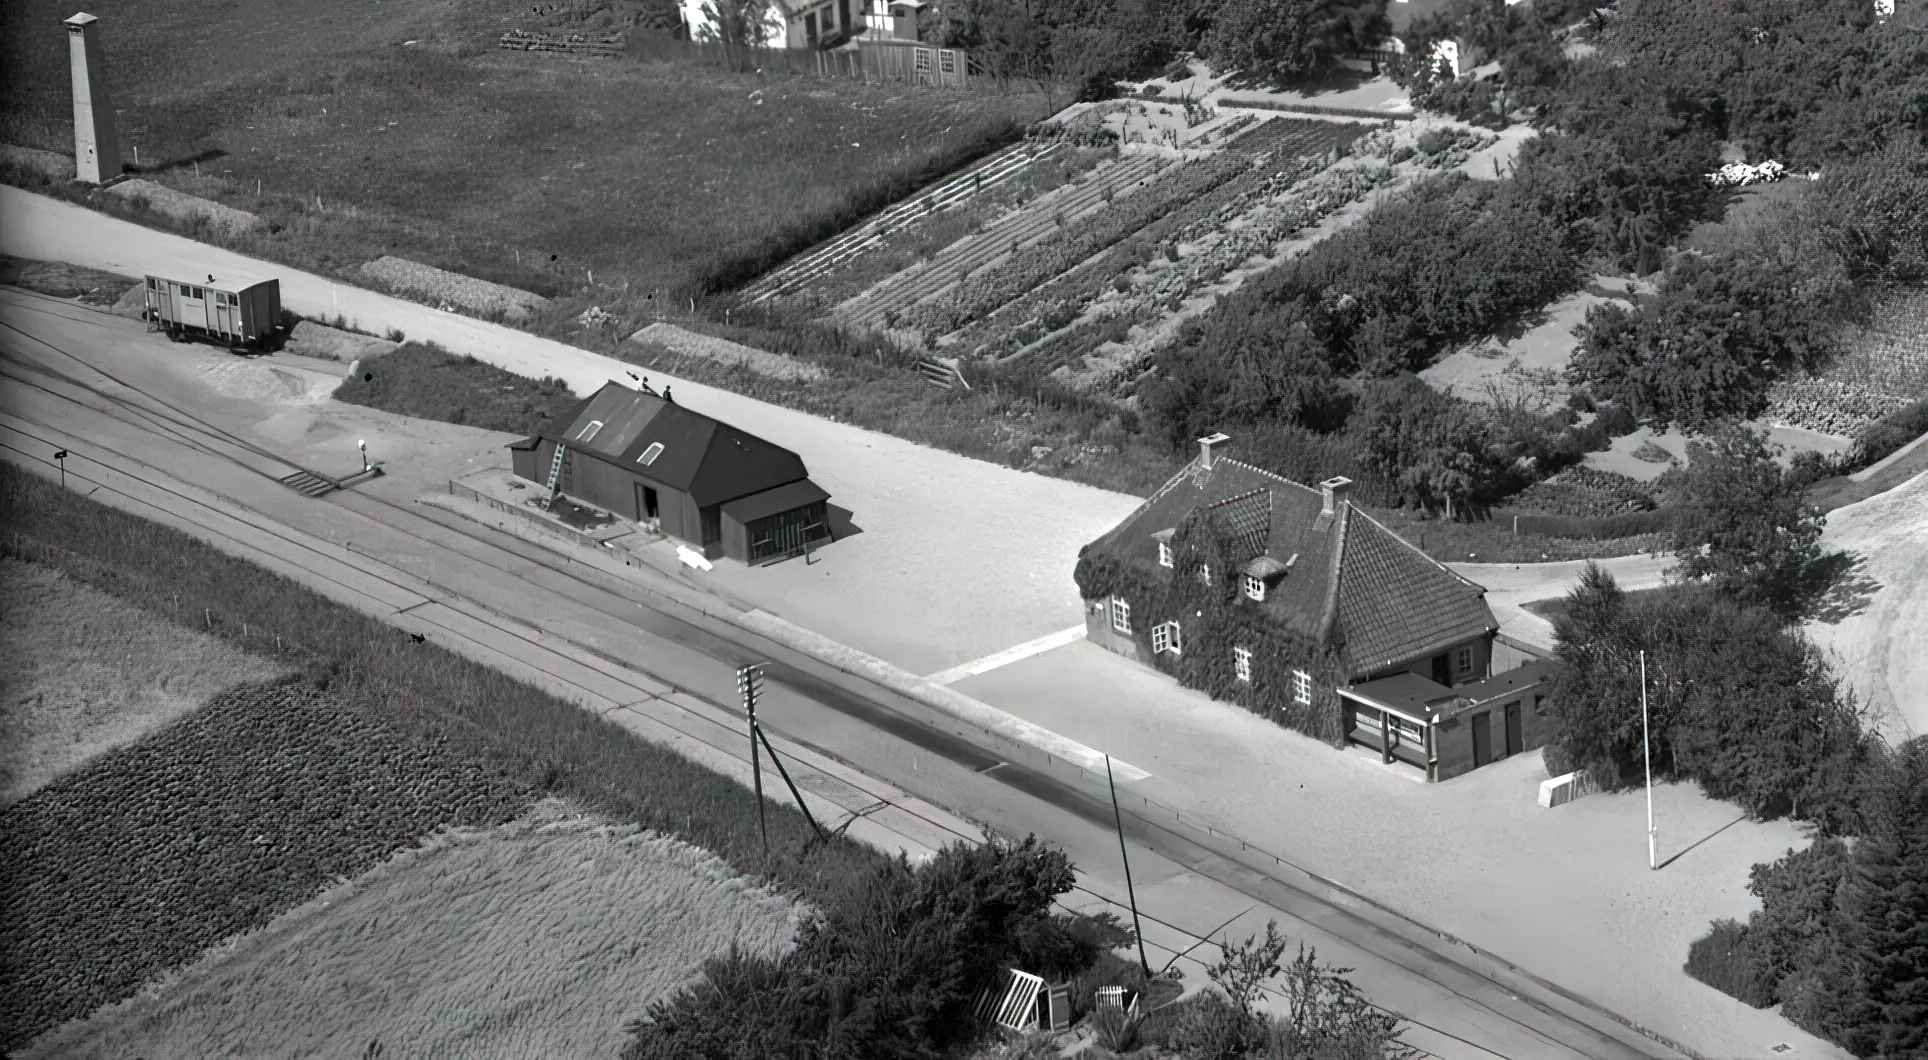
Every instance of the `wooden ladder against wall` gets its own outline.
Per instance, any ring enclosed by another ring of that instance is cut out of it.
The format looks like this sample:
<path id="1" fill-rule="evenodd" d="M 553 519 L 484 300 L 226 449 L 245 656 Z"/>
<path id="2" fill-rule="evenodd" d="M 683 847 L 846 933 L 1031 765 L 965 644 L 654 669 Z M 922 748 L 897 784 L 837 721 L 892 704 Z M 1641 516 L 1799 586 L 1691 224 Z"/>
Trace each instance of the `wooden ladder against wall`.
<path id="1" fill-rule="evenodd" d="M 567 453 L 566 446 L 559 443 L 556 447 L 549 476 L 547 482 L 547 486 L 552 498 L 557 494 Z"/>

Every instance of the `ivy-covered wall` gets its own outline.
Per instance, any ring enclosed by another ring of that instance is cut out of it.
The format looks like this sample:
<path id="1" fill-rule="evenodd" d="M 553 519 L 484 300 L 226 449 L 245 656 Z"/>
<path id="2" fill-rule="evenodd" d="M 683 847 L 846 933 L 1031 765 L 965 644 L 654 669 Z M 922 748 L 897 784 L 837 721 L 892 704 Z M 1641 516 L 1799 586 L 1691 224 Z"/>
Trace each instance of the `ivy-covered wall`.
<path id="1" fill-rule="evenodd" d="M 1125 562 L 1115 555 L 1085 547 L 1073 574 L 1086 601 L 1119 597 L 1130 605 L 1132 634 L 1141 658 L 1187 687 L 1239 705 L 1275 723 L 1338 746 L 1344 744 L 1341 705 L 1335 689 L 1344 676 L 1337 645 L 1320 647 L 1313 637 L 1284 628 L 1242 594 L 1230 543 L 1195 515 L 1178 526 L 1171 542 L 1174 562 L 1172 569 Z M 1180 623 L 1181 653 L 1152 652 L 1151 628 L 1168 620 Z M 1296 669 L 1311 673 L 1315 685 L 1310 706 L 1293 701 L 1292 674 Z M 1236 679 L 1233 647 L 1249 648 L 1253 656 L 1250 683 Z M 1204 583 L 1196 576 L 1201 564 L 1210 563 L 1211 583 Z"/>

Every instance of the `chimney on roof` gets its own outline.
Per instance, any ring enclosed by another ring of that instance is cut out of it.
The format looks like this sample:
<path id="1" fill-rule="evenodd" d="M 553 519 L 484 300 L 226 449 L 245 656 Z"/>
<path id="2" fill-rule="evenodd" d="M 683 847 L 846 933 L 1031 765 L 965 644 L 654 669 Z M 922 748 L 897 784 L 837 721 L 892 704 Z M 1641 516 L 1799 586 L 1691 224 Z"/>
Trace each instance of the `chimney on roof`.
<path id="1" fill-rule="evenodd" d="M 1341 476 L 1328 479 L 1320 484 L 1323 500 L 1322 515 L 1330 516 L 1335 514 L 1339 505 L 1346 502 L 1353 484 L 1350 479 Z"/>
<path id="2" fill-rule="evenodd" d="M 1201 468 L 1209 470 L 1214 466 L 1217 453 L 1229 443 L 1230 439 L 1226 434 L 1216 432 L 1199 440 L 1200 452 L 1199 460 Z"/>

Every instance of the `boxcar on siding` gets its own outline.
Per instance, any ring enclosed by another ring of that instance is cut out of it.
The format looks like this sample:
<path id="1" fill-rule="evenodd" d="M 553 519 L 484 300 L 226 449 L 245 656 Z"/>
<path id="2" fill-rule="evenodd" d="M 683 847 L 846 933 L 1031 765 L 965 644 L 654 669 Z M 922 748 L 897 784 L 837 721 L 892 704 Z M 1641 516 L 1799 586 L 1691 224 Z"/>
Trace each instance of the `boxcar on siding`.
<path id="1" fill-rule="evenodd" d="M 150 274 L 146 276 L 146 317 L 151 330 L 165 331 L 175 342 L 204 337 L 233 348 L 260 348 L 274 336 L 279 327 L 281 307 L 278 279 L 220 281 L 211 276 L 205 283 Z"/>

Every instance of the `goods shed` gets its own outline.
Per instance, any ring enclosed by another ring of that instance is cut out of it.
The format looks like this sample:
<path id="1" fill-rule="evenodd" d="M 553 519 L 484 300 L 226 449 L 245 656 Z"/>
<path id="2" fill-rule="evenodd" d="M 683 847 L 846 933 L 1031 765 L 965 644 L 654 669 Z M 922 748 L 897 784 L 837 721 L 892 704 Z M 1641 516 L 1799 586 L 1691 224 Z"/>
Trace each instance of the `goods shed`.
<path id="1" fill-rule="evenodd" d="M 558 432 L 534 435 L 510 445 L 512 468 L 516 476 L 635 521 L 697 548 L 709 559 L 725 556 L 743 563 L 767 563 L 793 556 L 829 539 L 827 493 L 809 479 L 803 460 L 795 453 L 648 391 L 610 382 L 578 405 Z"/>

